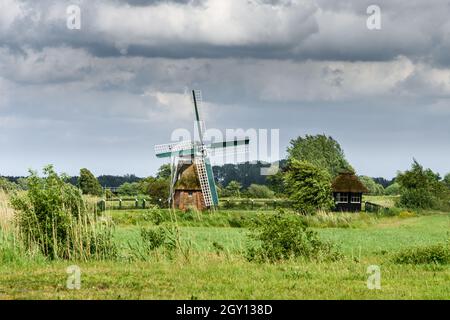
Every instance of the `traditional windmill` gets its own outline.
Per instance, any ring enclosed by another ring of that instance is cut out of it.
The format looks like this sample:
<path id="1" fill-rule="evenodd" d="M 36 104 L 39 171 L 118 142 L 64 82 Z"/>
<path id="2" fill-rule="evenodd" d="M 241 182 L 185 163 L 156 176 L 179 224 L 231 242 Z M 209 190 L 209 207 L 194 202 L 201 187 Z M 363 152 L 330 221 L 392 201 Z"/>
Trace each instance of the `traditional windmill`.
<path id="1" fill-rule="evenodd" d="M 169 204 L 174 208 L 184 210 L 190 207 L 194 207 L 200 210 L 208 208 L 214 209 L 218 204 L 218 198 L 211 163 L 208 155 L 208 151 L 233 147 L 232 152 L 237 152 L 239 146 L 246 148 L 249 144 L 249 139 L 236 139 L 231 141 L 215 142 L 206 145 L 203 140 L 203 132 L 198 109 L 198 104 L 201 100 L 201 92 L 192 90 L 192 95 L 195 113 L 196 125 L 198 132 L 199 141 L 185 141 L 155 146 L 155 153 L 158 158 L 171 157 L 171 179 L 169 199 Z"/>

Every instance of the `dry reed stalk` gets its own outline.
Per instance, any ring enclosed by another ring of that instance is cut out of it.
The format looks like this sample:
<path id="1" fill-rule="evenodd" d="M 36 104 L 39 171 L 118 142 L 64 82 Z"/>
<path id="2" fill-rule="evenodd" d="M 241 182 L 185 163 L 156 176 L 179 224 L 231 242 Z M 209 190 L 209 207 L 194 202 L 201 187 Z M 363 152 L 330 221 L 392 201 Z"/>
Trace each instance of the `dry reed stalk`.
<path id="1" fill-rule="evenodd" d="M 1 189 L 0 192 L 0 230 L 6 231 L 4 232 L 6 233 L 12 230 L 13 227 L 14 211 L 10 205 L 9 199 L 9 195 L 3 191 Z"/>

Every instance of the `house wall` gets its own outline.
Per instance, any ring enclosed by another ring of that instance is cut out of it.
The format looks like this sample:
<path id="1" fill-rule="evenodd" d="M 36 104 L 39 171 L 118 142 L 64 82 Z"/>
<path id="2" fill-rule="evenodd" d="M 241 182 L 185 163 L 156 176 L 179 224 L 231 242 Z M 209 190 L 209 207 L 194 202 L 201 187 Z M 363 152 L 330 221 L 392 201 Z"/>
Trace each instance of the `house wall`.
<path id="1" fill-rule="evenodd" d="M 362 193 L 354 193 L 348 192 L 346 193 L 340 192 L 340 194 L 347 194 L 348 196 L 348 202 L 344 203 L 337 203 L 337 196 L 338 192 L 334 192 L 333 195 L 335 202 L 335 206 L 334 211 L 342 211 L 353 212 L 357 212 L 361 211 L 362 207 Z M 360 203 L 351 203 L 351 197 L 354 195 L 358 195 L 361 199 Z"/>

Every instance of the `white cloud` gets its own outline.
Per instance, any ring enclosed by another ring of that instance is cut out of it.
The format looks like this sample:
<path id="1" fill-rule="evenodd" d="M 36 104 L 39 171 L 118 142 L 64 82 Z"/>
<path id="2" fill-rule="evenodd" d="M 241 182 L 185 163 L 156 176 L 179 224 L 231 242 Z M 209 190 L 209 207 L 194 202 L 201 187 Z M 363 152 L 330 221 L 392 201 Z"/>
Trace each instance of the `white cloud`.
<path id="1" fill-rule="evenodd" d="M 165 45 L 169 43 L 177 45 L 189 43 L 200 44 L 207 43 L 214 46 L 276 45 L 289 45 L 300 42 L 311 33 L 315 31 L 316 25 L 313 15 L 316 9 L 312 1 L 304 0 L 294 0 L 286 4 L 266 4 L 256 1 L 228 0 L 206 0 L 200 6 L 192 3 L 184 4 L 169 2 L 159 2 L 155 5 L 143 7 L 133 7 L 126 5 L 105 4 L 98 8 L 96 20 L 96 29 L 122 47 L 128 45 Z"/>
<path id="2" fill-rule="evenodd" d="M 15 0 L 2 0 L 0 3 L 0 31 L 9 29 L 13 22 L 17 19 L 23 18 L 25 15 L 24 9 L 20 2 Z"/>

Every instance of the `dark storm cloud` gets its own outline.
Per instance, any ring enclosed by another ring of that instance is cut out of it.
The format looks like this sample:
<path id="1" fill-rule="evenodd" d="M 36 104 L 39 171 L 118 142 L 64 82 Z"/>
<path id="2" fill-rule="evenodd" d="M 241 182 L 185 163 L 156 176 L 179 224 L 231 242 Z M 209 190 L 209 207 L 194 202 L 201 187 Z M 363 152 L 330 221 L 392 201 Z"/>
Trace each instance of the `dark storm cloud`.
<path id="1" fill-rule="evenodd" d="M 0 44 L 17 49 L 25 44 L 38 49 L 48 46 L 68 45 L 85 49 L 98 57 L 126 55 L 134 56 L 180 58 L 195 57 L 213 58 L 236 57 L 361 61 L 390 60 L 402 54 L 414 60 L 426 60 L 432 63 L 448 65 L 450 41 L 448 17 L 450 13 L 449 2 L 445 0 L 429 2 L 417 1 L 376 1 L 381 8 L 382 30 L 372 32 L 366 28 L 367 15 L 366 10 L 373 1 L 333 1 L 329 0 L 305 1 L 178 1 L 78 1 L 82 11 L 82 31 L 67 30 L 65 23 L 67 2 L 43 1 L 23 1 L 22 13 L 3 31 Z M 218 26 L 213 25 L 220 13 L 227 12 L 229 16 Z"/>

